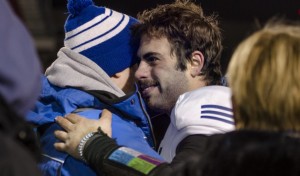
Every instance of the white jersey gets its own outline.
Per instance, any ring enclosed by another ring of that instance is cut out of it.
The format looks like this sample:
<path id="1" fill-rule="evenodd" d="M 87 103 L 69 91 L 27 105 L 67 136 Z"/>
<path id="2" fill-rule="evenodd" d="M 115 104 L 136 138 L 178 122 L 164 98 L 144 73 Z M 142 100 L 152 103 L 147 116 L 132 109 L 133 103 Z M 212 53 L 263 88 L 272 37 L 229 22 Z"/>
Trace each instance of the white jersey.
<path id="1" fill-rule="evenodd" d="M 160 154 L 166 161 L 171 162 L 175 155 L 177 146 L 183 139 L 190 135 L 197 134 L 212 135 L 210 134 L 223 133 L 228 132 L 234 130 L 234 123 L 232 109 L 231 96 L 231 92 L 228 87 L 220 86 L 207 86 L 202 88 L 201 88 L 181 95 L 178 99 L 175 106 L 172 111 L 171 116 L 171 122 L 168 128 L 159 148 Z"/>

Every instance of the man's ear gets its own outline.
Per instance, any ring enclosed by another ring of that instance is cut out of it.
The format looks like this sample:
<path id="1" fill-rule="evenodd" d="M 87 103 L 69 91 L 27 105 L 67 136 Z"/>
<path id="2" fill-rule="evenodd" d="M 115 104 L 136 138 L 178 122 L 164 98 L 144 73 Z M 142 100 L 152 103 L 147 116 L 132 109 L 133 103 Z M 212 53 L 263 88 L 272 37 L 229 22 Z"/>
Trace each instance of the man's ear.
<path id="1" fill-rule="evenodd" d="M 194 51 L 191 56 L 192 57 L 191 60 L 190 65 L 191 63 L 190 73 L 192 77 L 194 77 L 199 76 L 204 65 L 204 57 L 202 53 L 203 52 L 198 51 Z"/>

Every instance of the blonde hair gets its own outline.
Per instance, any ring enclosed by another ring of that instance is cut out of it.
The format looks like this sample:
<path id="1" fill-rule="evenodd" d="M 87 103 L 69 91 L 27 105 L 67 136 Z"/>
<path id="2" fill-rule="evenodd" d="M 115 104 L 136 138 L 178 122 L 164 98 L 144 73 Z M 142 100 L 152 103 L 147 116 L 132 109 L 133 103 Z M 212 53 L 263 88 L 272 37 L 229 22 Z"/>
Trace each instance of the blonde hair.
<path id="1" fill-rule="evenodd" d="M 283 131 L 287 130 L 300 131 L 300 28 L 299 24 L 287 24 L 277 21 L 278 22 L 271 21 L 262 29 L 256 32 L 241 43 L 235 51 L 231 59 L 228 69 L 228 73 L 229 85 L 232 89 L 234 109 L 237 129 L 255 129 L 260 130 Z"/>

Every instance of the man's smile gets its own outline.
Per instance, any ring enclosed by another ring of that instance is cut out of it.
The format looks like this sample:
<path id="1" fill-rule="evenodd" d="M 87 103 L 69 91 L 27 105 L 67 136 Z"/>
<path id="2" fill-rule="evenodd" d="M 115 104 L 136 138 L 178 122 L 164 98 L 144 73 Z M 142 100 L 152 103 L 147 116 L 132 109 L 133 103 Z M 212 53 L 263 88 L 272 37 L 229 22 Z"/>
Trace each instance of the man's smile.
<path id="1" fill-rule="evenodd" d="M 140 82 L 139 86 L 140 84 L 140 90 L 144 98 L 150 97 L 151 92 L 156 88 L 159 86 L 158 82 L 152 81 L 140 81 L 139 84 Z"/>

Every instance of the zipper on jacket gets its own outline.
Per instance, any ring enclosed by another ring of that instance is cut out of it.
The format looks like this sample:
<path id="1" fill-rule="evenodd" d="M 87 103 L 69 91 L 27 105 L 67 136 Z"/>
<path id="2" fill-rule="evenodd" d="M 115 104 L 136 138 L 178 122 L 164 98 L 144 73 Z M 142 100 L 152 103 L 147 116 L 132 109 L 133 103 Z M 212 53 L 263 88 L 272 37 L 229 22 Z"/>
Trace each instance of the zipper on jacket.
<path id="1" fill-rule="evenodd" d="M 140 103 L 142 107 L 141 107 L 144 113 L 147 118 L 150 129 L 151 134 L 153 142 L 153 147 L 152 147 L 156 152 L 157 143 L 156 145 L 156 140 L 153 130 L 153 128 L 150 116 L 149 115 L 147 112 L 145 107 L 144 106 L 144 101 L 143 103 L 141 95 L 139 91 L 137 91 L 138 96 L 139 100 Z"/>

